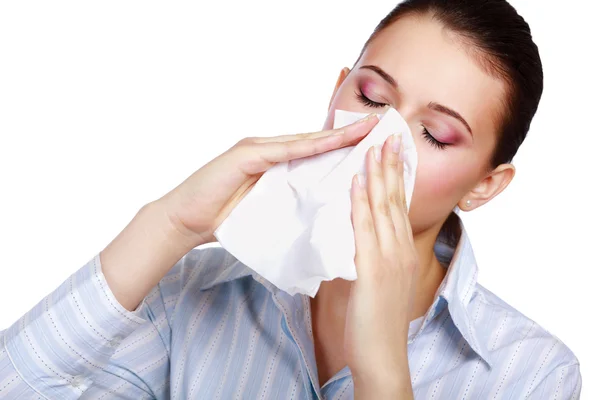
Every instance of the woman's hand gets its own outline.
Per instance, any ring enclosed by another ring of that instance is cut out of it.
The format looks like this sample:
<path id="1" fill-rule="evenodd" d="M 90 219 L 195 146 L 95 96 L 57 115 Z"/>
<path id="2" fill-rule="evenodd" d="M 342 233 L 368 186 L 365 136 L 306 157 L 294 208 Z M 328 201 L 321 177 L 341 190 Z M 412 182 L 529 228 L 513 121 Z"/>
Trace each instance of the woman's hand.
<path id="1" fill-rule="evenodd" d="M 375 148 L 370 149 L 367 156 L 367 178 L 355 176 L 352 187 L 352 220 L 355 234 L 357 279 L 352 286 L 347 312 L 344 342 L 345 356 L 353 377 L 356 398 L 399 399 L 413 399 L 408 363 L 407 350 L 408 328 L 418 261 L 406 208 L 403 177 L 403 163 L 400 157 L 402 153 L 400 136 L 393 136 L 386 141 L 381 151 Z"/>
<path id="2" fill-rule="evenodd" d="M 144 206 L 127 226 L 100 254 L 102 270 L 115 297 L 127 310 L 134 310 L 148 293 L 183 256 L 195 247 L 214 240 L 214 232 L 230 212 L 254 185 L 265 171 L 276 163 L 314 155 L 354 144 L 368 134 L 379 120 L 373 115 L 368 118 L 340 129 L 306 134 L 283 136 L 271 138 L 251 138 L 245 139 L 195 172 L 182 183 L 163 197 Z"/>
<path id="3" fill-rule="evenodd" d="M 264 172 L 275 164 L 322 153 L 355 144 L 368 134 L 378 121 L 377 115 L 373 114 L 364 119 L 343 128 L 306 134 L 290 135 L 268 138 L 246 138 L 198 170 L 178 186 L 158 201 L 165 205 L 169 218 L 176 230 L 191 238 L 192 247 L 215 240 L 213 233 L 231 211 L 255 184 Z"/>

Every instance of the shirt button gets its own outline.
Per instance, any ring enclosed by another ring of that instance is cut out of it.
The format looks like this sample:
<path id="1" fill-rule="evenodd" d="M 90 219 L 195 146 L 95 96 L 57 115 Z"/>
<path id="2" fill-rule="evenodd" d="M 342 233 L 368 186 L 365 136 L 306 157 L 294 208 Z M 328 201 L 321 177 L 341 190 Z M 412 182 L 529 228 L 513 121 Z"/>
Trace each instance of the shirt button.
<path id="1" fill-rule="evenodd" d="M 71 385 L 76 388 L 80 386 L 84 383 L 84 378 L 81 376 L 74 376 L 71 382 Z"/>

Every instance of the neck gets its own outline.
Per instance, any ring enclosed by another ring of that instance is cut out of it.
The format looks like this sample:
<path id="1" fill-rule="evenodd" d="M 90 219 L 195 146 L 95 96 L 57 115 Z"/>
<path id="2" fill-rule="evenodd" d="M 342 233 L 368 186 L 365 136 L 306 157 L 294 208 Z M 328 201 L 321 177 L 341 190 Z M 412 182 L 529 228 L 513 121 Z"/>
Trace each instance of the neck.
<path id="1" fill-rule="evenodd" d="M 343 355 L 343 340 L 345 328 L 347 307 L 351 286 L 351 282 L 340 279 L 336 279 L 332 281 L 323 282 L 315 298 L 311 300 L 311 311 L 313 334 L 320 384 L 322 385 L 346 364 Z M 419 261 L 419 273 L 416 281 L 415 296 L 410 314 L 411 321 L 425 314 L 432 303 L 436 292 L 445 275 L 445 270 L 438 261 L 434 253 L 434 245 L 441 225 L 414 236 L 414 241 Z"/>
<path id="2" fill-rule="evenodd" d="M 414 241 L 419 261 L 419 270 L 416 283 L 414 303 L 410 315 L 411 321 L 425 314 L 432 303 L 436 292 L 445 275 L 446 270 L 437 259 L 434 252 L 434 245 L 440 229 L 442 225 L 433 227 L 414 236 Z M 348 298 L 350 292 L 351 282 L 339 278 L 332 281 L 322 282 L 318 293 L 312 301 L 311 308 L 316 317 L 323 316 L 333 324 L 341 323 L 341 329 L 344 325 Z"/>
<path id="3" fill-rule="evenodd" d="M 436 227 L 423 232 L 415 237 L 414 241 L 418 256 L 419 262 L 419 274 L 417 279 L 413 309 L 411 310 L 410 319 L 412 320 L 425 314 L 433 302 L 435 294 L 446 274 L 446 269 L 438 260 L 434 252 L 434 246 L 440 230 L 441 226 Z"/>

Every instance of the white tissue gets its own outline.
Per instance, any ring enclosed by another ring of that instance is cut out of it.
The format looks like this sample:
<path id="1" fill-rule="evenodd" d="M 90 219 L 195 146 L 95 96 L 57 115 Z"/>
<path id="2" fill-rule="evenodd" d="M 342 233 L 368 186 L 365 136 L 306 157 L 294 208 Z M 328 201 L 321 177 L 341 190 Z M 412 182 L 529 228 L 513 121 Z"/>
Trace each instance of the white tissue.
<path id="1" fill-rule="evenodd" d="M 267 171 L 218 228 L 214 234 L 221 246 L 243 263 L 280 289 L 292 294 L 301 293 L 314 297 L 322 281 L 338 278 L 356 280 L 354 234 L 351 219 L 350 189 L 353 176 L 360 171 L 364 173 L 366 153 L 371 146 L 384 143 L 387 137 L 394 134 L 401 134 L 403 142 L 404 176 L 406 199 L 409 208 L 414 186 L 417 163 L 417 155 L 414 142 L 408 125 L 395 109 L 390 108 L 372 130 L 358 145 L 333 151 L 320 155 L 278 164 Z M 335 109 L 334 128 L 345 126 L 367 115 Z"/>

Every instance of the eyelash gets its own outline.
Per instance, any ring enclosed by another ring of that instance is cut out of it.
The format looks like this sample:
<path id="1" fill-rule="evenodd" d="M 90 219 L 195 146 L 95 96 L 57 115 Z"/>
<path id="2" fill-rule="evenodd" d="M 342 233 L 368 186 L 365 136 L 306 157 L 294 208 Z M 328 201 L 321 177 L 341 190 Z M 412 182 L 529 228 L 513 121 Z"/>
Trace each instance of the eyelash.
<path id="1" fill-rule="evenodd" d="M 421 126 L 423 129 L 422 134 L 429 143 L 438 149 L 443 150 L 451 144 L 445 143 L 439 141 L 432 136 L 423 124 Z M 361 89 L 357 92 L 355 92 L 357 99 L 366 106 L 376 108 L 381 108 L 386 106 L 387 104 L 383 103 L 375 102 L 370 99 L 366 96 L 364 94 Z"/>
<path id="2" fill-rule="evenodd" d="M 384 107 L 388 104 L 375 102 L 370 99 L 366 96 L 365 96 L 363 92 L 359 88 L 359 92 L 355 92 L 357 99 L 365 105 L 369 107 L 380 108 Z"/>

